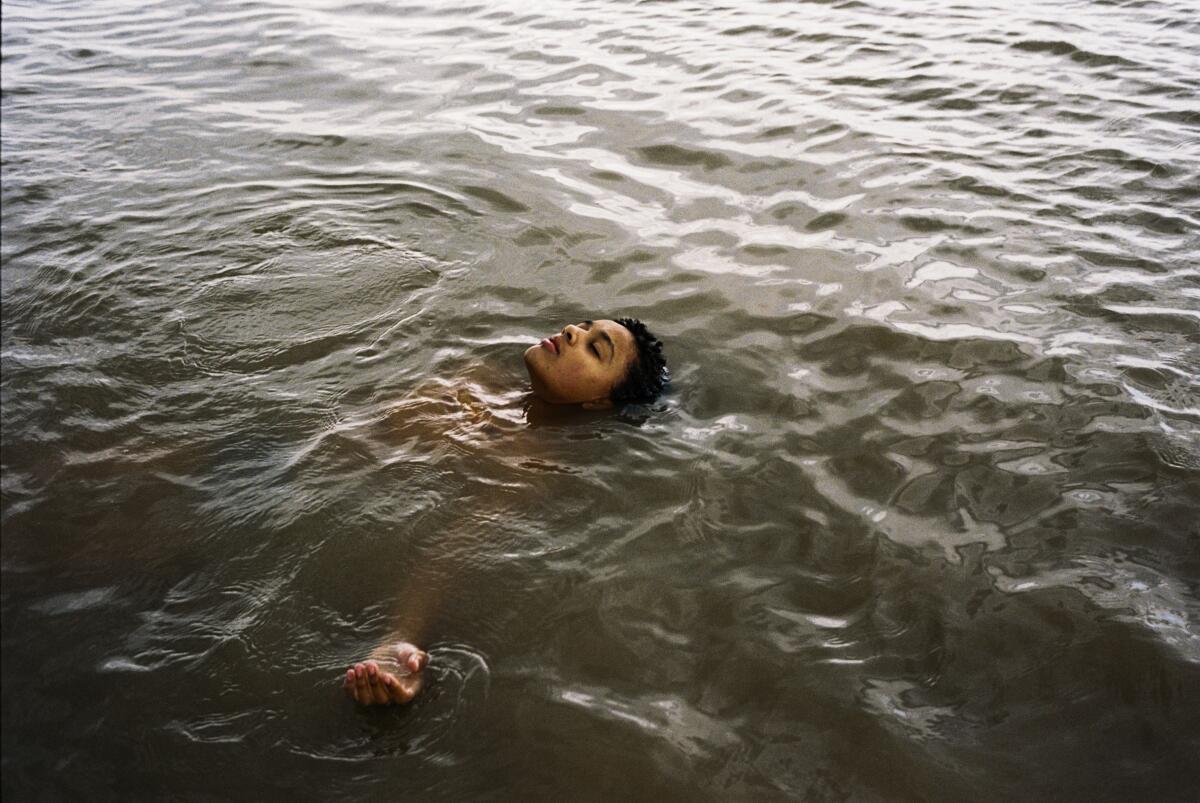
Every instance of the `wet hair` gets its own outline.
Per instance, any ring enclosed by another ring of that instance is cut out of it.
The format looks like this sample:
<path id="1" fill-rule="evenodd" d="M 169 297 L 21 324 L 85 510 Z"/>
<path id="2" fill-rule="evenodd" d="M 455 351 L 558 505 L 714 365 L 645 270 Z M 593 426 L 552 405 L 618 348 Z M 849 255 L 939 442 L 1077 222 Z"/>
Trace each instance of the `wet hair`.
<path id="1" fill-rule="evenodd" d="M 620 403 L 652 402 L 662 391 L 669 379 L 669 373 L 662 351 L 663 343 L 655 337 L 640 320 L 632 318 L 616 318 L 616 322 L 630 331 L 634 338 L 637 349 L 637 358 L 631 365 L 622 381 L 612 390 L 610 397 L 612 401 Z"/>

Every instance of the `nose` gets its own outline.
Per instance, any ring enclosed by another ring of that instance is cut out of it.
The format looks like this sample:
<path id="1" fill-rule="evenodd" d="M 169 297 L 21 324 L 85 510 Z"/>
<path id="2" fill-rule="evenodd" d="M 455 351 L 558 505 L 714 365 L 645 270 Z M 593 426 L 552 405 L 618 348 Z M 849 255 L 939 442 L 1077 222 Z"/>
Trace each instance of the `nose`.
<path id="1" fill-rule="evenodd" d="M 566 325 L 562 331 L 563 334 L 569 345 L 573 345 L 579 337 L 583 334 L 583 330 L 574 325 Z"/>

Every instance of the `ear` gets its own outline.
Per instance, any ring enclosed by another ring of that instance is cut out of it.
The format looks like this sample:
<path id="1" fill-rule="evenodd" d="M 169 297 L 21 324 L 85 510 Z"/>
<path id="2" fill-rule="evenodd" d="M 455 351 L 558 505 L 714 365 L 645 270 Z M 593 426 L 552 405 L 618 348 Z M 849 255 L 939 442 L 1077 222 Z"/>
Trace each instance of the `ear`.
<path id="1" fill-rule="evenodd" d="M 584 402 L 582 406 L 584 410 L 602 410 L 611 409 L 613 405 L 611 399 L 605 398 Z"/>

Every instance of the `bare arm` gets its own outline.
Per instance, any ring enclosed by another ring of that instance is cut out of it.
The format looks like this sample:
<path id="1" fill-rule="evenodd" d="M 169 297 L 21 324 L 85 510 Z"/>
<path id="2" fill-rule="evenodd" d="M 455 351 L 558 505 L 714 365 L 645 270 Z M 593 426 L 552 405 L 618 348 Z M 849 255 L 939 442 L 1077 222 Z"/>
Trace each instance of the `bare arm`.
<path id="1" fill-rule="evenodd" d="M 396 602 L 396 612 L 391 630 L 366 659 L 353 665 L 345 674 L 344 686 L 349 696 L 361 705 L 383 705 L 407 703 L 421 690 L 429 655 L 416 645 L 428 643 L 431 620 L 443 603 L 453 570 L 447 562 L 435 560 L 424 564 L 405 584 Z M 503 395 L 487 394 L 475 385 L 448 386 L 444 383 L 427 383 L 416 393 L 398 404 L 381 423 L 383 437 L 408 442 L 415 434 L 422 442 L 435 443 L 446 437 L 454 437 L 458 444 L 478 437 L 481 448 L 492 439 L 485 437 L 490 427 L 511 425 L 511 421 L 497 422 L 490 405 L 499 400 L 503 404 Z"/>

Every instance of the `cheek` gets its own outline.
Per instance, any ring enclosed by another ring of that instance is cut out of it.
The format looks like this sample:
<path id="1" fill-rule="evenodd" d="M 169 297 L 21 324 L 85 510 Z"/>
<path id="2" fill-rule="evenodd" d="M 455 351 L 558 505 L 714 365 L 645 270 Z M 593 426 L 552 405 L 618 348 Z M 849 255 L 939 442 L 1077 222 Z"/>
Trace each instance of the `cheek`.
<path id="1" fill-rule="evenodd" d="M 564 388 L 572 388 L 578 386 L 581 382 L 581 378 L 585 375 L 578 365 L 565 364 L 558 366 L 559 370 L 555 372 L 554 381 L 560 386 Z"/>
<path id="2" fill-rule="evenodd" d="M 590 400 L 604 394 L 606 389 L 603 385 L 602 375 L 590 366 L 573 363 L 558 365 L 551 380 L 561 395 L 575 401 Z"/>
<path id="3" fill-rule="evenodd" d="M 581 371 L 577 377 L 578 383 L 585 388 L 590 398 L 594 398 L 607 395 L 611 385 L 610 379 L 607 371 L 595 366 L 589 366 L 589 370 Z"/>

